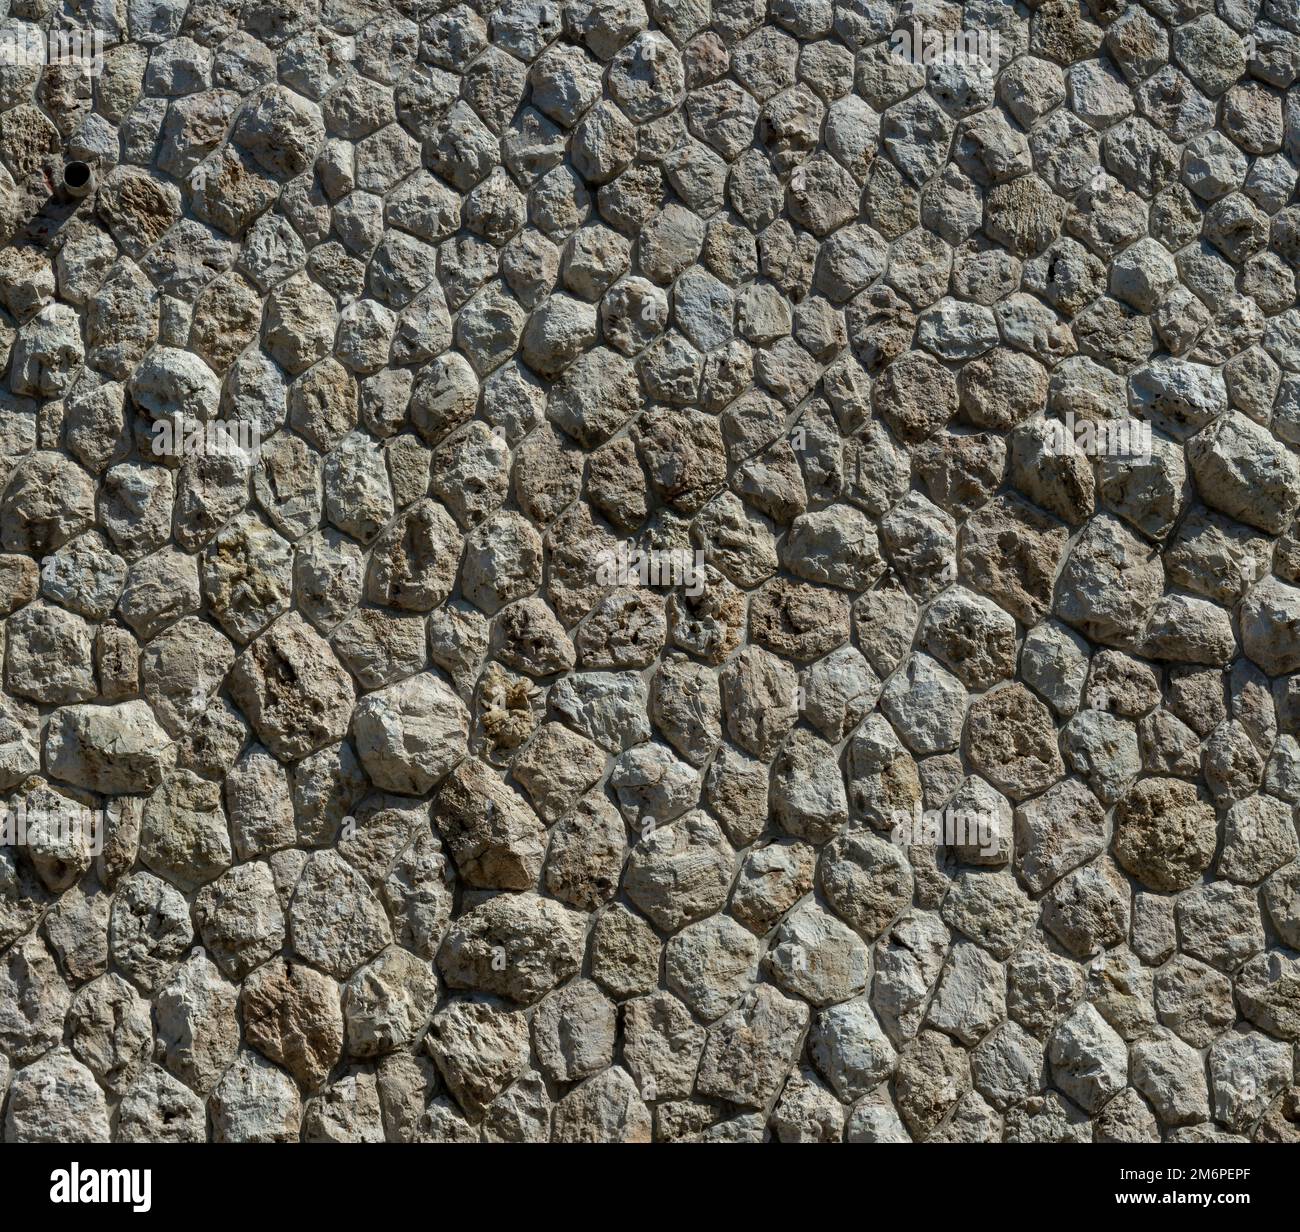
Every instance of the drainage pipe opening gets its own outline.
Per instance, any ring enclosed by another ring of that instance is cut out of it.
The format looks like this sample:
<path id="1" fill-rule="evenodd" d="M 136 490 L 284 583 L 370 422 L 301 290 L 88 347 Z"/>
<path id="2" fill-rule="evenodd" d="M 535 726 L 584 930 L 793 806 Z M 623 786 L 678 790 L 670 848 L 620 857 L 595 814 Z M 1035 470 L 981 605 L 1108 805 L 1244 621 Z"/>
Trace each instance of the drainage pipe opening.
<path id="1" fill-rule="evenodd" d="M 91 191 L 94 185 L 94 175 L 92 167 L 86 162 L 77 160 L 67 163 L 64 168 L 63 175 L 64 186 L 70 195 L 76 197 L 83 197 Z"/>

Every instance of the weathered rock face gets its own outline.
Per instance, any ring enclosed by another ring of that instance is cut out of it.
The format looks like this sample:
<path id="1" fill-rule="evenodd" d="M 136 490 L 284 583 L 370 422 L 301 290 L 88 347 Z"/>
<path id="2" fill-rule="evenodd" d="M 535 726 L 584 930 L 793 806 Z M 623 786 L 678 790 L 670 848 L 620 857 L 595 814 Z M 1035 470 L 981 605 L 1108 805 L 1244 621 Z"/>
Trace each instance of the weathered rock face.
<path id="1" fill-rule="evenodd" d="M 264 744 L 281 760 L 294 761 L 345 735 L 354 697 L 353 684 L 328 645 L 297 613 L 288 613 L 254 641 L 235 662 L 230 673 L 231 694 Z"/>
<path id="2" fill-rule="evenodd" d="M 90 75 L 47 63 L 0 71 L 0 1136 L 6 1141 L 1300 1141 L 1300 322 L 1300 29 L 1293 0 L 926 0 L 516 0 L 266 4 L 127 0 Z M 49 243 L 29 241 L 49 185 L 72 158 L 95 165 L 95 190 L 63 204 Z M 21 0 L 5 30 L 49 25 L 48 0 Z M 927 55 L 962 28 L 991 54 Z"/>
<path id="3" fill-rule="evenodd" d="M 343 1020 L 339 1003 L 339 986 L 329 977 L 305 965 L 274 959 L 246 978 L 239 997 L 247 1041 L 272 1060 L 285 1067 L 307 1090 L 318 1088 L 341 1056 L 344 1036 Z"/>
<path id="4" fill-rule="evenodd" d="M 525 890 L 535 885 L 541 866 L 544 842 L 543 826 L 520 796 L 503 785 L 477 758 L 463 761 L 439 789 L 435 805 L 435 821 L 466 885 L 474 887 Z"/>
<path id="5" fill-rule="evenodd" d="M 1198 799 L 1193 785 L 1179 780 L 1146 779 L 1138 783 L 1121 801 L 1116 810 L 1116 857 L 1126 869 L 1151 889 L 1169 891 L 1193 886 L 1212 859 L 1216 842 L 1216 823 L 1212 806 Z"/>
<path id="6" fill-rule="evenodd" d="M 63 708 L 52 717 L 46 731 L 46 752 L 51 774 L 64 781 L 103 794 L 146 793 L 159 786 L 170 741 L 145 701 L 133 701 L 110 707 L 76 706 Z"/>
<path id="7" fill-rule="evenodd" d="M 439 677 L 426 673 L 366 695 L 358 703 L 353 716 L 353 732 L 357 750 L 367 774 L 377 787 L 406 794 L 423 795 L 430 791 L 464 755 L 469 716 L 463 703 Z"/>
<path id="8" fill-rule="evenodd" d="M 453 987 L 497 994 L 523 1004 L 531 1004 L 579 969 L 584 924 L 580 914 L 534 894 L 504 894 L 493 897 L 466 913 L 450 927 L 439 955 L 439 966 L 446 981 Z"/>
<path id="9" fill-rule="evenodd" d="M 289 907 L 289 939 L 294 950 L 303 958 L 339 978 L 345 977 L 382 948 L 390 940 L 391 926 L 381 903 L 359 873 L 332 851 L 314 853 L 302 865 Z"/>

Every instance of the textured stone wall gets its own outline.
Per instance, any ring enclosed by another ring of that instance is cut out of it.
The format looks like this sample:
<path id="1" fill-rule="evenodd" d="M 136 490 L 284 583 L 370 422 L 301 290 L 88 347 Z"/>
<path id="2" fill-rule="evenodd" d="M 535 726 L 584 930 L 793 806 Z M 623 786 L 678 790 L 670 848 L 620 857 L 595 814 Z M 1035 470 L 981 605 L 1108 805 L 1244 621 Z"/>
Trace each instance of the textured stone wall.
<path id="1" fill-rule="evenodd" d="M 0 65 L 0 641 L 0 787 L 11 831 L 0 853 L 0 1087 L 4 1140 L 1195 1141 L 1300 1139 L 1300 743 L 1300 312 L 1294 307 L 1300 252 L 1300 10 L 1294 0 L 769 0 L 107 0 L 103 60 L 43 63 L 26 51 Z M 5 0 L 0 45 L 28 48 L 91 18 L 73 2 Z M 87 195 L 59 191 L 67 161 L 91 165 Z"/>

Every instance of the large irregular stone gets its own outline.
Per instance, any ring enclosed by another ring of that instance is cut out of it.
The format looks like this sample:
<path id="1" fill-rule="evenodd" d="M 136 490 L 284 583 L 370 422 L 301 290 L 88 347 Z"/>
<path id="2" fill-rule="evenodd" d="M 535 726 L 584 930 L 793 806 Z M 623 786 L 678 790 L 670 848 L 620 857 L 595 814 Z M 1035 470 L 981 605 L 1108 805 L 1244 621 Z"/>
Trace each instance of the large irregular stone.
<path id="1" fill-rule="evenodd" d="M 1275 1037 L 1293 1044 L 1300 1039 L 1300 964 L 1294 955 L 1280 950 L 1272 950 L 1249 960 L 1238 972 L 1235 981 L 1238 1001 L 1246 1018 L 1264 1031 Z"/>
<path id="2" fill-rule="evenodd" d="M 46 754 L 51 773 L 60 779 L 97 792 L 115 794 L 150 791 L 161 782 L 168 740 L 146 703 L 135 701 L 111 707 L 79 706 L 58 710 L 46 732 Z"/>
<path id="3" fill-rule="evenodd" d="M 1300 505 L 1300 464 L 1284 445 L 1244 415 L 1235 412 L 1221 418 L 1190 441 L 1186 450 L 1199 493 L 1208 505 L 1246 523 L 1277 535 L 1288 527 Z"/>
<path id="4" fill-rule="evenodd" d="M 631 850 L 624 881 L 624 893 L 661 929 L 672 932 L 719 909 L 725 901 L 735 872 L 735 855 L 715 822 L 704 811 L 694 810 L 669 825 L 654 828 Z"/>
<path id="5" fill-rule="evenodd" d="M 390 947 L 354 974 L 343 989 L 343 1011 L 349 1056 L 363 1058 L 375 1057 L 413 1044 L 428 1024 L 437 1000 L 438 982 L 431 964 L 398 947 Z"/>
<path id="6" fill-rule="evenodd" d="M 1057 585 L 1056 615 L 1096 641 L 1121 647 L 1136 637 L 1163 590 L 1163 572 L 1157 552 L 1142 543 L 1117 520 L 1103 516 L 1092 520 L 1074 543 Z"/>
<path id="7" fill-rule="evenodd" d="M 342 1055 L 344 1032 L 338 985 L 328 976 L 302 964 L 275 958 L 250 975 L 244 982 L 240 994 L 240 1007 L 247 1041 L 273 1061 L 284 1066 L 308 1091 L 319 1087 Z"/>
<path id="8" fill-rule="evenodd" d="M 270 867 L 263 862 L 255 861 L 239 865 L 203 888 L 195 898 L 194 919 L 207 951 L 226 975 L 233 979 L 240 979 L 281 950 L 286 934 L 285 920 Z"/>
<path id="9" fill-rule="evenodd" d="M 109 1113 L 106 1099 L 92 1072 L 67 1049 L 60 1047 L 53 1049 L 34 1063 L 17 1071 L 11 1080 L 4 1126 L 4 1140 L 9 1143 L 34 1142 L 61 1144 L 72 1142 L 110 1142 Z"/>
<path id="10" fill-rule="evenodd" d="M 438 957 L 439 968 L 450 986 L 503 996 L 522 1004 L 533 1004 L 564 979 L 576 972 L 581 962 L 583 931 L 582 916 L 551 900 L 531 894 L 499 894 L 470 909 L 451 925 Z"/>
<path id="11" fill-rule="evenodd" d="M 382 789 L 413 795 L 425 794 L 438 784 L 466 754 L 469 719 L 465 706 L 441 678 L 431 673 L 424 673 L 366 695 L 358 702 L 353 717 L 353 735 L 361 762 L 372 781 Z"/>
<path id="12" fill-rule="evenodd" d="M 1198 798 L 1194 786 L 1181 780 L 1152 778 L 1137 783 L 1117 805 L 1115 851 L 1118 861 L 1149 888 L 1162 891 L 1185 889 L 1196 883 L 1213 858 L 1217 840 L 1216 818 L 1212 807 Z"/>
<path id="13" fill-rule="evenodd" d="M 204 1103 L 180 1081 L 158 1066 L 152 1065 L 147 1068 L 118 1105 L 116 1136 L 118 1142 L 205 1143 L 207 1131 Z"/>
<path id="14" fill-rule="evenodd" d="M 310 962 L 342 980 L 391 941 L 391 926 L 382 906 L 361 875 L 331 850 L 312 854 L 304 864 L 289 907 L 289 939 L 293 950 Z"/>
<path id="15" fill-rule="evenodd" d="M 1042 893 L 1065 873 L 1100 854 L 1106 847 L 1105 813 L 1097 798 L 1078 780 L 1068 779 L 1055 785 L 1042 795 L 1020 805 L 1015 812 L 1017 872 L 1033 893 Z"/>
<path id="16" fill-rule="evenodd" d="M 869 979 L 870 955 L 868 948 L 852 930 L 814 905 L 810 903 L 787 917 L 775 934 L 765 962 L 770 975 L 784 990 L 818 1007 L 843 1001 L 865 990 Z"/>
<path id="17" fill-rule="evenodd" d="M 594 982 L 580 979 L 574 981 L 547 997 L 535 1011 L 532 1020 L 532 1035 L 539 1065 L 554 1082 L 571 1083 L 598 1073 L 610 1065 L 614 1059 L 616 1011 L 613 1005 Z"/>
<path id="18" fill-rule="evenodd" d="M 287 1075 L 255 1053 L 242 1051 L 211 1095 L 210 1106 L 214 1140 L 218 1142 L 240 1142 L 267 1143 L 297 1141 L 301 1129 L 302 1105 L 298 1090 Z"/>
<path id="19" fill-rule="evenodd" d="M 633 1078 L 621 1067 L 611 1067 L 575 1088 L 556 1104 L 554 1116 L 554 1141 L 558 1143 L 608 1142 L 621 1143 L 650 1142 L 652 1133 L 651 1114 L 638 1092 Z"/>
<path id="20" fill-rule="evenodd" d="M 1165 1037 L 1136 1042 L 1132 1049 L 1131 1070 L 1134 1087 L 1150 1100 L 1161 1122 L 1167 1126 L 1191 1125 L 1207 1119 L 1210 1111 L 1204 1065 L 1198 1053 L 1168 1033 Z"/>
<path id="21" fill-rule="evenodd" d="M 190 891 L 217 877 L 232 865 L 234 854 L 220 786 L 186 770 L 176 770 L 169 775 L 145 803 L 139 845 L 140 859 L 151 869 L 184 891 Z"/>
<path id="22" fill-rule="evenodd" d="M 447 777 L 439 790 L 434 808 L 434 820 L 465 884 L 481 888 L 524 890 L 535 886 L 541 867 L 545 833 L 539 820 L 518 794 L 512 791 L 475 758 L 467 758 Z"/>
<path id="23" fill-rule="evenodd" d="M 205 956 L 195 951 L 178 969 L 155 998 L 159 1053 L 166 1068 L 197 1094 L 205 1095 L 213 1089 L 235 1057 L 239 1047 L 239 1030 L 236 1016 L 237 990 Z"/>
<path id="24" fill-rule="evenodd" d="M 147 872 L 137 872 L 121 881 L 115 893 L 109 927 L 110 952 L 116 964 L 139 990 L 152 996 L 191 944 L 194 934 L 186 901 L 176 889 Z"/>
<path id="25" fill-rule="evenodd" d="M 0 972 L 0 1042 L 9 1057 L 20 1063 L 32 1061 L 61 1041 L 62 1023 L 71 1003 L 71 996 L 52 955 L 42 940 L 33 933 L 12 946 L 4 956 Z"/>
<path id="26" fill-rule="evenodd" d="M 821 852 L 818 863 L 818 884 L 832 910 L 862 935 L 870 940 L 880 936 L 892 921 L 911 904 L 915 878 L 904 853 L 898 846 L 876 837 L 866 830 L 855 830 L 833 840 Z M 769 848 L 774 852 L 785 852 L 787 848 Z"/>
<path id="27" fill-rule="evenodd" d="M 1025 688 L 1017 683 L 988 693 L 973 702 L 966 719 L 964 740 L 967 756 L 973 768 L 1013 799 L 1022 799 L 1047 787 L 1062 775 L 1064 767 L 1054 737 L 1054 728 L 1048 708 Z"/>
<path id="28" fill-rule="evenodd" d="M 528 1024 L 523 1013 L 509 1010 L 494 1002 L 458 1001 L 450 1003 L 434 1017 L 425 1044 L 454 1097 L 469 1116 L 476 1118 L 529 1064 Z"/>
<path id="29" fill-rule="evenodd" d="M 235 700 L 248 717 L 260 740 L 279 758 L 293 762 L 345 736 L 355 693 L 350 677 L 339 664 L 328 644 L 294 611 L 283 616 L 244 650 L 230 671 L 230 689 Z"/>
<path id="30" fill-rule="evenodd" d="M 1103 1019 L 1091 1003 L 1085 1003 L 1056 1027 L 1049 1038 L 1047 1053 L 1055 1082 L 1063 1092 L 1088 1111 L 1095 1112 L 1112 1096 L 1125 1087 L 1128 1071 L 1128 1052 L 1124 1041 Z"/>
<path id="31" fill-rule="evenodd" d="M 709 1032 L 700 1064 L 696 1087 L 704 1095 L 725 1099 L 745 1107 L 762 1108 L 774 1098 L 797 1051 L 809 1019 L 809 1010 L 803 1003 L 788 998 L 770 986 L 761 985 Z"/>

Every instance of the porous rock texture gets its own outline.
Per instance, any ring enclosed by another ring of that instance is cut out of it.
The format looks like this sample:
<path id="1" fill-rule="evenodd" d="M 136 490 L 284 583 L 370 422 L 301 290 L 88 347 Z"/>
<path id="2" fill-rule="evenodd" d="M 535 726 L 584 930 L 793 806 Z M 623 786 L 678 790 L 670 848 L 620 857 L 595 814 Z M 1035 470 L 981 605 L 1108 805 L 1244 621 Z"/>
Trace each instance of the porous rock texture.
<path id="1" fill-rule="evenodd" d="M 99 69 L 7 63 L 0 76 L 0 793 L 32 821 L 24 844 L 0 849 L 0 1115 L 4 1141 L 1298 1141 L 1300 1137 L 1300 731 L 1300 198 L 1300 8 L 1288 0 L 365 0 L 131 0 L 100 6 L 12 0 L 0 33 L 14 39 L 92 20 L 109 23 Z M 154 425 L 255 427 L 257 447 L 159 455 Z M 996 841 L 921 841 L 907 828 L 922 808 L 994 818 Z M 627 547 L 699 562 L 699 573 L 610 576 L 601 563 Z M 975 55 L 911 63 L 893 33 L 974 36 Z M 39 819 L 71 804 L 110 815 L 101 851 Z M 93 165 L 93 191 L 71 200 L 54 191 L 69 159 Z M 1150 429 L 1143 456 L 1098 448 L 1108 429 Z"/>

